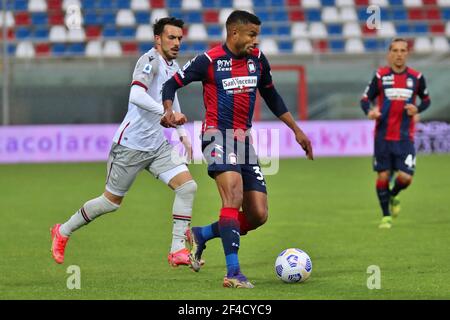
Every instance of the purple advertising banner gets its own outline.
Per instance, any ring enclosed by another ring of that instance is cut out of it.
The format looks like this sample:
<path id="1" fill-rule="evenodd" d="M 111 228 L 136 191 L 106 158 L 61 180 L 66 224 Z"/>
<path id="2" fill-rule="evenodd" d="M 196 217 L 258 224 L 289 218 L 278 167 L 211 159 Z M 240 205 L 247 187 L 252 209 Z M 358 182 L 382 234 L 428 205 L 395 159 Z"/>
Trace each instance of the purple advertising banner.
<path id="1" fill-rule="evenodd" d="M 99 125 L 60 125 L 12 126 L 0 127 L 0 163 L 66 162 L 77 162 L 106 161 L 114 133 L 118 129 L 118 124 L 101 124 Z M 299 125 L 312 141 L 315 156 L 364 156 L 371 155 L 373 150 L 373 122 L 364 120 L 357 121 L 317 121 L 299 122 Z M 261 157 L 277 157 L 281 158 L 298 157 L 304 157 L 304 152 L 296 142 L 295 137 L 290 129 L 281 122 L 261 122 L 255 123 L 252 129 L 252 134 L 255 148 Z M 190 135 L 194 150 L 194 159 L 202 159 L 201 148 L 199 137 L 201 126 L 200 122 L 185 124 L 187 131 Z M 175 129 L 165 129 L 165 135 L 172 144 L 180 145 Z"/>

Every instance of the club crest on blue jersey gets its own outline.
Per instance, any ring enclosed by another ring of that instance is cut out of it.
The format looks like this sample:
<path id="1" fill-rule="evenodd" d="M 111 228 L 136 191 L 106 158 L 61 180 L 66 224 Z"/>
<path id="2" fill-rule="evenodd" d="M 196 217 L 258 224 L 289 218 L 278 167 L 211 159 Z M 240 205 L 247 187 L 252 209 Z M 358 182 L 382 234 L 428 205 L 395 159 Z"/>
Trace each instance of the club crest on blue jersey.
<path id="1" fill-rule="evenodd" d="M 248 69 L 250 73 L 254 73 L 256 70 L 255 64 L 254 64 L 253 60 L 248 60 L 247 65 Z"/>
<path id="2" fill-rule="evenodd" d="M 409 78 L 408 78 L 406 82 L 406 84 L 408 88 L 412 88 L 414 83 L 413 84 L 413 79 Z"/>

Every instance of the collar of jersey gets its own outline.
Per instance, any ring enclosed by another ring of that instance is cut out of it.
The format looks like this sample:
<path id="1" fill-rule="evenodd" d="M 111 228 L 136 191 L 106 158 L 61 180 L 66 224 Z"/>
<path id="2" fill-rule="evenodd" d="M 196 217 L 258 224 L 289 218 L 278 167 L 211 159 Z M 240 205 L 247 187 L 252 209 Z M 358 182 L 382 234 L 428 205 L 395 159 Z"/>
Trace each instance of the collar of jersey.
<path id="1" fill-rule="evenodd" d="M 227 46 L 225 42 L 222 47 L 227 54 L 231 55 L 233 59 L 239 60 L 247 58 L 247 56 L 238 56 L 233 53 Z"/>

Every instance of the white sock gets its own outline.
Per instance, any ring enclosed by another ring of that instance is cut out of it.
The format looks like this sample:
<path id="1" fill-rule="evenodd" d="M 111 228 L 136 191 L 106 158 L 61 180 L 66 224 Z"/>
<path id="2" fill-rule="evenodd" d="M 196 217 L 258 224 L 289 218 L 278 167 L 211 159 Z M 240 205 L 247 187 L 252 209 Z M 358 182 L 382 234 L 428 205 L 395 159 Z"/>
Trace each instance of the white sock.
<path id="1" fill-rule="evenodd" d="M 180 250 L 185 248 L 186 238 L 185 234 L 190 224 L 190 217 L 183 217 L 183 219 L 176 218 L 180 216 L 178 216 L 174 215 L 173 220 L 172 241 L 171 248 L 170 252 L 172 253 Z"/>
<path id="2" fill-rule="evenodd" d="M 99 216 L 106 213 L 115 211 L 121 206 L 116 204 L 115 204 L 109 200 L 102 194 L 100 197 L 90 200 L 83 205 L 68 221 L 61 225 L 59 230 L 62 236 L 69 237 L 72 233 L 72 232 L 87 224 Z"/>

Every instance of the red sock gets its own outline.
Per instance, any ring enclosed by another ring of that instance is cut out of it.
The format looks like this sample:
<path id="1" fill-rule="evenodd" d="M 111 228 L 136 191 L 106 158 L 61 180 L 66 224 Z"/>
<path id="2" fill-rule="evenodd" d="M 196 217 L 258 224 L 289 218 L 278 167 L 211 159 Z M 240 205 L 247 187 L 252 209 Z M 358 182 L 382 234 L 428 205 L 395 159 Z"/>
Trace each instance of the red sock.
<path id="1" fill-rule="evenodd" d="M 239 211 L 238 218 L 240 225 L 240 234 L 243 235 L 247 234 L 247 232 L 254 229 L 249 223 L 243 211 Z"/>

